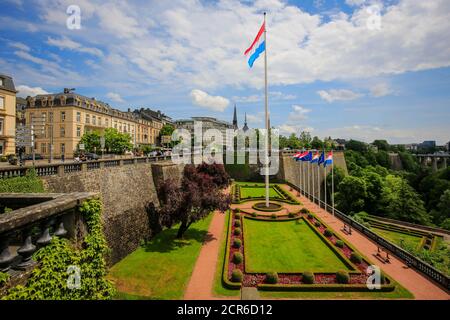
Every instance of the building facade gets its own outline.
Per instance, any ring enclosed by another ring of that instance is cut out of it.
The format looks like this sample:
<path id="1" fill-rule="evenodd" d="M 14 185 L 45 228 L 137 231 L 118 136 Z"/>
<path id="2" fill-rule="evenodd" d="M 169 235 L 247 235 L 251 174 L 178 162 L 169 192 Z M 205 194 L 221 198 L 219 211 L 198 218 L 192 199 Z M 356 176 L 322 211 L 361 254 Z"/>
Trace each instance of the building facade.
<path id="1" fill-rule="evenodd" d="M 10 76 L 0 74 L 0 156 L 8 155 L 15 153 L 15 141 L 16 119 L 16 92 L 13 80 Z"/>
<path id="2" fill-rule="evenodd" d="M 25 113 L 27 126 L 33 124 L 36 133 L 35 146 L 35 152 L 49 158 L 53 145 L 53 156 L 60 157 L 64 154 L 65 158 L 71 158 L 78 149 L 80 140 L 84 133 L 96 132 L 102 135 L 106 128 L 115 128 L 121 133 L 128 133 L 131 137 L 131 141 L 136 149 L 144 145 L 155 145 L 162 124 L 156 120 L 149 121 L 130 111 L 126 112 L 115 109 L 100 101 L 77 94 L 65 89 L 64 93 L 40 95 L 27 98 L 27 105 Z M 26 152 L 32 152 L 31 148 Z"/>

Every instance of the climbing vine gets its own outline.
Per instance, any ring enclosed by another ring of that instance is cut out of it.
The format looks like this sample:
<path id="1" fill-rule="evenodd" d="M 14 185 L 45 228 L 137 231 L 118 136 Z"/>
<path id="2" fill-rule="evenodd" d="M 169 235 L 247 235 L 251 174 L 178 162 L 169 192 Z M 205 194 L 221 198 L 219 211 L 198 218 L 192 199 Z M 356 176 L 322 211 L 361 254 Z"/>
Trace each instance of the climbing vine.
<path id="1" fill-rule="evenodd" d="M 40 264 L 33 271 L 25 286 L 19 285 L 11 289 L 3 299 L 59 300 L 100 299 L 111 299 L 115 290 L 111 282 L 106 279 L 107 271 L 105 256 L 108 251 L 108 247 L 102 231 L 101 220 L 102 205 L 99 199 L 87 200 L 80 206 L 79 211 L 85 218 L 89 232 L 84 241 L 82 250 L 75 249 L 68 240 L 54 237 L 49 245 L 42 248 L 34 254 L 34 259 Z M 80 280 L 78 289 L 68 286 L 68 280 L 72 274 L 69 270 L 70 265 L 80 269 Z"/>

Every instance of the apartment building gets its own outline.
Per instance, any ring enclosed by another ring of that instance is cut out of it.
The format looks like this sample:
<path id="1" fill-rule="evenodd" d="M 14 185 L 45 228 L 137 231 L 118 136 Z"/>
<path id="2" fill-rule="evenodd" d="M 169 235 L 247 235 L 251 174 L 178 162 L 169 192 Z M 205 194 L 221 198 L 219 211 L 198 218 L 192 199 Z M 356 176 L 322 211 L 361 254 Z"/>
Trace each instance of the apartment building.
<path id="1" fill-rule="evenodd" d="M 26 117 L 27 126 L 32 124 L 36 133 L 35 151 L 48 158 L 53 144 L 53 157 L 60 157 L 64 154 L 65 158 L 70 158 L 77 149 L 80 140 L 84 133 L 91 132 L 98 132 L 101 136 L 106 128 L 116 128 L 119 132 L 130 134 L 133 145 L 137 148 L 143 145 L 155 145 L 162 124 L 155 120 L 149 121 L 130 111 L 126 112 L 112 108 L 106 103 L 74 93 L 65 88 L 64 93 L 40 95 L 27 98 Z"/>
<path id="2" fill-rule="evenodd" d="M 16 119 L 16 92 L 13 80 L 10 76 L 0 74 L 0 155 L 6 155 L 15 153 L 15 141 Z"/>

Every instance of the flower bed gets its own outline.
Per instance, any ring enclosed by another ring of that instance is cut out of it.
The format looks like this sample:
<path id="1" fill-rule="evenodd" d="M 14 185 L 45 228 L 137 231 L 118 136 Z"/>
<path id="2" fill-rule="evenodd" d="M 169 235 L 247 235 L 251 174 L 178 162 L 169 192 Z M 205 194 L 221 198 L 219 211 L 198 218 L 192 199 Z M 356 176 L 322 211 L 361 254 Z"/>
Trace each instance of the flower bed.
<path id="1" fill-rule="evenodd" d="M 287 215 L 283 217 L 278 216 L 277 219 L 273 219 L 269 216 L 259 216 L 255 217 L 250 213 L 239 210 L 240 214 L 237 218 L 233 213 L 229 220 L 229 227 L 226 258 L 226 266 L 224 266 L 224 282 L 230 288 L 236 288 L 237 285 L 250 286 L 256 287 L 261 290 L 286 291 L 369 291 L 366 282 L 369 276 L 366 272 L 369 263 L 358 251 L 345 241 L 332 232 L 331 236 L 327 237 L 324 234 L 326 230 L 332 230 L 314 215 L 310 213 L 299 213 L 296 217 L 290 218 Z M 278 280 L 277 284 L 270 284 L 266 283 L 266 273 L 251 273 L 245 271 L 245 244 L 243 235 L 245 231 L 244 226 L 243 219 L 261 220 L 270 221 L 282 221 L 298 219 L 303 219 L 329 248 L 332 251 L 349 267 L 348 275 L 349 283 L 341 284 L 336 281 L 336 272 L 314 272 L 314 283 L 302 282 L 302 272 L 284 273 L 278 273 Z M 232 271 L 236 269 L 242 270 L 243 276 L 242 283 L 231 283 L 231 277 Z M 381 291 L 393 291 L 395 287 L 387 276 L 385 282 L 381 287 Z M 234 263 L 233 258 L 235 252 L 241 253 L 243 258 L 241 263 Z M 361 258 L 361 263 L 354 263 L 350 261 L 351 254 L 358 254 Z M 237 248 L 232 245 L 235 239 L 240 239 L 241 245 Z M 239 235 L 233 231 L 239 227 L 242 231 Z M 336 246 L 336 241 L 344 242 L 342 247 Z M 239 220 L 238 227 L 236 227 L 235 220 Z M 317 221 L 320 225 L 318 227 L 314 226 Z"/>

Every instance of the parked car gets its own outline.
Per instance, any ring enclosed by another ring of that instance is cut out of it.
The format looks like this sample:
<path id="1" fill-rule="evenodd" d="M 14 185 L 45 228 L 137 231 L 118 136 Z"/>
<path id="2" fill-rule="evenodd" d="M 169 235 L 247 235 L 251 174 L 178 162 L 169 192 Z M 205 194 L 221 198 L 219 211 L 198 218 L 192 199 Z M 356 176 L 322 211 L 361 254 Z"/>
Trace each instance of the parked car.
<path id="1" fill-rule="evenodd" d="M 101 158 L 95 153 L 86 153 L 84 154 L 86 159 L 89 160 L 98 160 Z"/>

